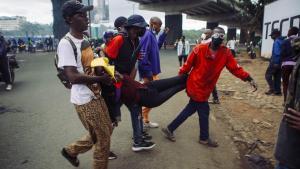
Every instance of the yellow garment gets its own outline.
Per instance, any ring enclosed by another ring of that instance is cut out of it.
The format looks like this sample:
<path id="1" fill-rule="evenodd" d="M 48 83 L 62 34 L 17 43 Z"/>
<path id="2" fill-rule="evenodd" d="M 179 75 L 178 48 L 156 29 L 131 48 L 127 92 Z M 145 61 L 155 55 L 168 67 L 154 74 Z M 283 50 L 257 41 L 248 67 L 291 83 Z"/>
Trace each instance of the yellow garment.
<path id="1" fill-rule="evenodd" d="M 114 73 L 115 75 L 115 66 L 110 65 L 109 62 L 108 58 L 104 57 L 102 57 L 94 59 L 91 63 L 91 67 L 93 68 L 98 66 L 102 66 L 107 73 L 114 78 L 115 78 Z"/>

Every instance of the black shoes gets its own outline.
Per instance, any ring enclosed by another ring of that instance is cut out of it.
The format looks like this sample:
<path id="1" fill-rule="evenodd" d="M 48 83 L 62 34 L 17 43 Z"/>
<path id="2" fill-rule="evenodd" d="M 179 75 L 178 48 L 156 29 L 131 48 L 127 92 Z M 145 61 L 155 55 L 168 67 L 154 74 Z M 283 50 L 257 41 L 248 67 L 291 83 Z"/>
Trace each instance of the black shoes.
<path id="1" fill-rule="evenodd" d="M 176 140 L 174 134 L 170 131 L 169 130 L 167 127 L 166 128 L 162 128 L 162 131 L 166 138 L 173 142 L 177 141 Z"/>
<path id="2" fill-rule="evenodd" d="M 79 161 L 77 157 L 70 156 L 67 152 L 65 148 L 64 147 L 61 151 L 62 156 L 66 158 L 73 166 L 78 167 L 79 165 Z"/>
<path id="3" fill-rule="evenodd" d="M 111 160 L 117 159 L 117 155 L 110 151 L 108 159 Z"/>
<path id="4" fill-rule="evenodd" d="M 268 90 L 268 91 L 264 93 L 267 95 L 280 96 L 282 96 L 282 94 L 279 90 L 279 92 L 277 92 L 273 90 Z"/>
<path id="5" fill-rule="evenodd" d="M 264 93 L 267 95 L 271 95 L 275 92 L 272 90 L 268 90 L 268 91 Z"/>
<path id="6" fill-rule="evenodd" d="M 143 141 L 139 143 L 134 143 L 132 147 L 132 149 L 135 153 L 136 152 L 144 150 L 149 150 L 153 148 L 153 146 L 154 148 L 156 144 L 152 142 Z"/>

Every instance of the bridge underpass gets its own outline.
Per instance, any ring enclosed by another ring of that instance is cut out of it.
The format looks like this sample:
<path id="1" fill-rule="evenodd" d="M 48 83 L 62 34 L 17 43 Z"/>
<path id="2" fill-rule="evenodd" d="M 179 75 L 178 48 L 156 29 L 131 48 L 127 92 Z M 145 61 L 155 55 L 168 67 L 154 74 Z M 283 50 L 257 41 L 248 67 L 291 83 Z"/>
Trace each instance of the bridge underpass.
<path id="1" fill-rule="evenodd" d="M 241 28 L 241 32 L 246 33 L 243 29 L 241 21 L 242 14 L 246 12 L 238 6 L 239 1 L 235 0 L 129 0 L 140 4 L 139 7 L 142 10 L 148 10 L 152 11 L 165 12 L 165 26 L 171 28 L 169 34 L 171 35 L 167 37 L 167 43 L 171 44 L 175 42 L 176 38 L 182 36 L 182 13 L 187 14 L 187 19 L 194 19 L 198 20 L 207 21 L 206 28 L 212 29 L 220 24 L 221 25 L 226 25 L 228 28 L 228 39 L 236 38 L 236 32 L 237 28 Z M 245 42 L 244 36 L 239 36 L 241 37 L 240 41 L 241 43 Z"/>

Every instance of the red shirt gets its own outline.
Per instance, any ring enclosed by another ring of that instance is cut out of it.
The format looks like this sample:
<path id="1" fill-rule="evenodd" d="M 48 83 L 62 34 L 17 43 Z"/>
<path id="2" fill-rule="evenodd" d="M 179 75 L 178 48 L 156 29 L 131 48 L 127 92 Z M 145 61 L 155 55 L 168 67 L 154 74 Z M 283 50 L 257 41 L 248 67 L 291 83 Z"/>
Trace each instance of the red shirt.
<path id="1" fill-rule="evenodd" d="M 108 57 L 112 59 L 116 59 L 119 53 L 119 50 L 122 45 L 124 41 L 123 37 L 121 36 L 123 35 L 119 35 L 115 36 L 110 42 L 107 43 L 105 48 L 104 51 L 108 56 Z"/>
<path id="2" fill-rule="evenodd" d="M 245 81 L 249 74 L 243 70 L 243 68 L 238 65 L 231 52 L 228 48 L 222 45 L 216 52 L 215 56 L 210 52 L 209 47 L 210 44 L 198 44 L 189 55 L 187 60 L 183 66 L 179 69 L 179 74 L 190 73 L 187 82 L 187 86 L 186 90 L 189 97 L 194 100 L 200 102 L 207 101 L 212 91 L 216 84 L 221 72 L 225 66 L 232 74 L 241 79 Z"/>

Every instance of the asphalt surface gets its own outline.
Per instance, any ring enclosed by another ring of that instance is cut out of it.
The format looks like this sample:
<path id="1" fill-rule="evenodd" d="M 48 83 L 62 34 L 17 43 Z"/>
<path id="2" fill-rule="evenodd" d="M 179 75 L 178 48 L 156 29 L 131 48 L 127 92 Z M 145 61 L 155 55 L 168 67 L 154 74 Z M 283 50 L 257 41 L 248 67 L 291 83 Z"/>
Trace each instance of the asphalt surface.
<path id="1" fill-rule="evenodd" d="M 0 169 L 72 169 L 73 167 L 60 155 L 60 151 L 63 146 L 79 138 L 86 133 L 75 111 L 73 106 L 69 101 L 69 91 L 62 86 L 56 77 L 56 73 L 53 62 L 54 53 L 38 53 L 34 54 L 22 54 L 17 56 L 20 63 L 20 69 L 17 70 L 15 83 L 12 91 L 8 92 L 4 90 L 4 84 L 0 82 L 0 106 L 6 110 L 0 110 Z M 164 138 L 160 129 L 151 129 L 149 133 L 153 136 L 153 140 L 157 145 L 153 150 L 149 151 L 136 153 L 131 151 L 132 139 L 131 141 L 132 133 L 130 117 L 127 109 L 123 105 L 122 110 L 122 121 L 114 131 L 112 138 L 111 150 L 118 155 L 118 159 L 109 162 L 109 169 L 236 169 L 240 168 L 240 163 L 237 159 L 236 149 L 233 145 L 231 140 L 226 137 L 226 125 L 221 121 L 214 118 L 213 114 L 216 113 L 214 106 L 212 106 L 210 129 L 211 135 L 219 141 L 220 148 L 208 148 L 198 143 L 199 131 L 198 117 L 196 114 L 191 117 L 181 126 L 175 132 L 177 141 L 173 143 Z M 150 117 L 152 121 L 157 122 L 162 126 L 166 126 L 184 107 L 189 102 L 185 92 L 180 92 L 161 106 L 152 110 Z M 162 71 L 161 78 L 171 77 L 177 74 L 178 66 L 176 53 L 172 50 L 166 51 L 162 50 L 161 55 L 161 59 Z M 79 169 L 90 169 L 92 165 L 92 151 L 79 156 L 81 163 Z"/>

